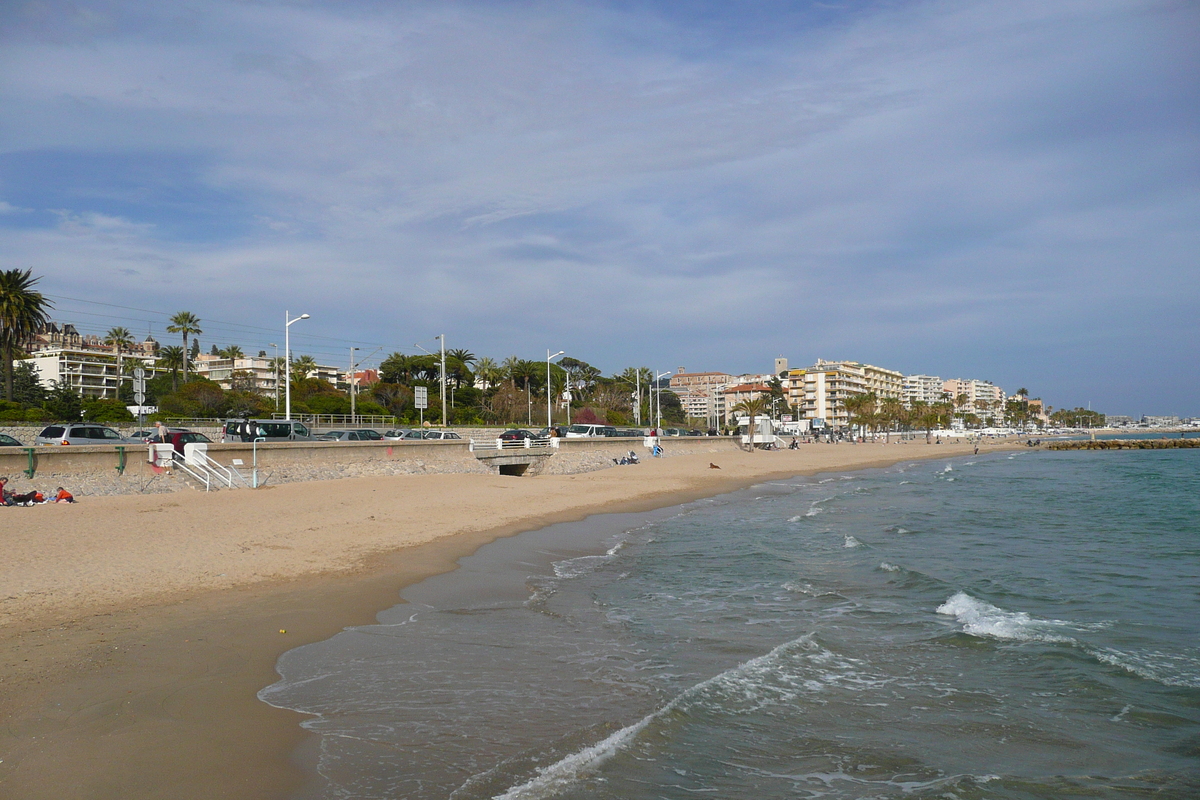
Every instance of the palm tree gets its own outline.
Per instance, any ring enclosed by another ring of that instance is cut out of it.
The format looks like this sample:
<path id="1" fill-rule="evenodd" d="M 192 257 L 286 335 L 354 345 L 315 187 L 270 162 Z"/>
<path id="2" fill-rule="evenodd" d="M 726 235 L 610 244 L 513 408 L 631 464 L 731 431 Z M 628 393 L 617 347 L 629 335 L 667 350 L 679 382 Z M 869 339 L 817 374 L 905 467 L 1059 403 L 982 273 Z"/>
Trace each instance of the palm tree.
<path id="1" fill-rule="evenodd" d="M 502 362 L 501 367 L 505 378 L 506 376 L 509 380 L 514 389 L 518 378 L 521 360 L 518 356 L 514 355 L 508 357 Z"/>
<path id="2" fill-rule="evenodd" d="M 491 387 L 500 375 L 500 368 L 494 360 L 489 357 L 483 357 L 476 360 L 475 365 L 475 373 L 479 379 L 483 381 L 485 392 Z"/>
<path id="3" fill-rule="evenodd" d="M 185 351 L 182 347 L 176 346 L 168 346 L 161 349 L 158 360 L 158 366 L 170 371 L 172 379 L 172 391 L 178 391 L 178 372 L 184 366 L 185 360 Z"/>
<path id="4" fill-rule="evenodd" d="M 201 320 L 191 312 L 182 311 L 177 313 L 170 318 L 170 324 L 166 328 L 166 332 L 182 334 L 183 344 L 183 349 L 185 353 L 182 369 L 184 383 L 187 383 L 187 374 L 188 360 L 187 356 L 189 335 L 203 333 L 199 325 Z"/>
<path id="5" fill-rule="evenodd" d="M 118 326 L 110 329 L 105 335 L 103 342 L 113 348 L 116 356 L 117 370 L 117 397 L 119 398 L 121 384 L 123 380 L 122 355 L 123 350 L 132 348 L 135 343 L 131 333 L 126 327 Z"/>
<path id="6" fill-rule="evenodd" d="M 222 358 L 233 359 L 243 358 L 246 356 L 240 346 L 234 345 L 229 345 L 229 346 L 219 351 L 218 353 Z"/>
<path id="7" fill-rule="evenodd" d="M 23 345 L 37 329 L 48 322 L 47 311 L 53 306 L 42 294 L 33 289 L 39 278 L 32 278 L 32 270 L 11 269 L 0 272 L 0 350 L 3 360 L 5 400 L 13 400 L 13 365 L 16 349 Z"/>
<path id="8" fill-rule="evenodd" d="M 848 421 L 851 426 L 858 425 L 864 440 L 867 427 L 875 421 L 875 413 L 877 402 L 877 396 L 872 392 L 847 396 L 842 404 L 849 413 Z"/>
<path id="9" fill-rule="evenodd" d="M 756 417 L 765 413 L 770 405 L 769 397 L 761 395 L 741 401 L 731 409 L 737 413 L 745 413 L 749 418 L 748 433 L 751 453 L 754 449 L 754 441 Z"/>
<path id="10" fill-rule="evenodd" d="M 312 356 L 305 355 L 293 360 L 291 367 L 292 380 L 294 383 L 308 378 L 309 374 L 316 370 L 318 366 Z"/>
<path id="11" fill-rule="evenodd" d="M 886 427 L 886 443 L 890 443 L 890 434 L 895 426 L 903 420 L 905 410 L 902 402 L 897 398 L 885 398 L 880 405 L 879 413 L 880 422 Z"/>

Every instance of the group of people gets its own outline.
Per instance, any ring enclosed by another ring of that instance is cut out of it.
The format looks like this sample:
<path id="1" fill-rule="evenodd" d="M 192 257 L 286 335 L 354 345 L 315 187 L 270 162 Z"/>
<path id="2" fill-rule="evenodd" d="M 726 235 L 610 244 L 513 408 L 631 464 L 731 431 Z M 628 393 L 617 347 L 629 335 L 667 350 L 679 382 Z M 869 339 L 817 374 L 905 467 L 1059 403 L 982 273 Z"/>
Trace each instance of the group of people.
<path id="1" fill-rule="evenodd" d="M 619 459 L 613 459 L 615 464 L 620 465 L 640 464 L 639 458 L 635 452 L 631 450 L 626 456 L 623 456 Z"/>
<path id="2" fill-rule="evenodd" d="M 37 490 L 32 490 L 23 494 L 16 494 L 8 490 L 7 486 L 8 482 L 8 477 L 0 477 L 0 505 L 7 506 L 28 506 L 52 502 L 75 503 L 73 496 L 61 486 L 57 487 L 53 496 L 48 496 Z"/>

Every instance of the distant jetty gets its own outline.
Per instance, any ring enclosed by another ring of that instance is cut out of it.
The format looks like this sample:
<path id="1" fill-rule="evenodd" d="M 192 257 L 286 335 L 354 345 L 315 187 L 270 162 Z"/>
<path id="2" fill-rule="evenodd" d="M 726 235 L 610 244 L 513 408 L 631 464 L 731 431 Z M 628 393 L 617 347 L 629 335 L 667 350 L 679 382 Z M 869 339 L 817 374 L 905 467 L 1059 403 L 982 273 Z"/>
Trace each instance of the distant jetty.
<path id="1" fill-rule="evenodd" d="M 1049 443 L 1046 449 L 1055 450 L 1105 450 L 1150 449 L 1200 448 L 1200 438 L 1175 438 L 1171 439 L 1162 438 L 1158 439 L 1129 439 L 1125 440 L 1113 439 L 1060 441 Z"/>

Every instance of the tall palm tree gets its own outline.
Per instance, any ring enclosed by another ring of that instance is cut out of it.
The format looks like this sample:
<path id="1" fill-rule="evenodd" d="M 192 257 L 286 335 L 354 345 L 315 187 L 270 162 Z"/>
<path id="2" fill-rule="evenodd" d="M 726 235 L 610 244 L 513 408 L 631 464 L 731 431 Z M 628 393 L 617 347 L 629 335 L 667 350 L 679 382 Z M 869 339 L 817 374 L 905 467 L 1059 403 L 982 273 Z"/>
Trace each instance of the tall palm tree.
<path id="1" fill-rule="evenodd" d="M 176 346 L 167 346 L 160 350 L 158 361 L 158 366 L 170 371 L 172 378 L 172 391 L 178 391 L 178 374 L 180 369 L 184 366 L 185 360 L 185 351 L 182 347 Z"/>
<path id="2" fill-rule="evenodd" d="M 204 333 L 200 327 L 200 320 L 194 313 L 182 311 L 177 313 L 170 318 L 170 323 L 166 328 L 166 332 L 182 334 L 183 348 L 185 354 L 182 371 L 184 384 L 187 382 L 188 357 L 187 356 L 189 335 Z"/>
<path id="3" fill-rule="evenodd" d="M 903 420 L 905 410 L 902 402 L 897 398 L 889 398 L 884 399 L 880 404 L 879 411 L 880 420 L 886 430 L 886 442 L 890 444 L 890 434 L 894 428 Z"/>
<path id="4" fill-rule="evenodd" d="M 242 349 L 237 345 L 231 345 L 221 350 L 220 349 L 218 354 L 223 358 L 232 359 L 244 358 L 245 355 Z"/>
<path id="5" fill-rule="evenodd" d="M 500 375 L 500 368 L 494 360 L 489 357 L 483 357 L 477 359 L 475 363 L 475 373 L 478 378 L 483 381 L 485 391 L 489 390 Z"/>
<path id="6" fill-rule="evenodd" d="M 872 392 L 848 396 L 844 400 L 843 405 L 849 413 L 848 421 L 851 426 L 858 425 L 861 433 L 864 438 L 868 426 L 873 423 L 877 402 L 877 396 Z"/>
<path id="7" fill-rule="evenodd" d="M 131 333 L 126 327 L 118 326 L 110 329 L 105 335 L 103 342 L 107 345 L 112 347 L 116 356 L 117 370 L 117 397 L 119 398 L 121 384 L 123 380 L 124 373 L 122 369 L 123 363 L 122 355 L 124 350 L 133 348 L 135 342 Z"/>
<path id="8" fill-rule="evenodd" d="M 40 278 L 32 278 L 32 270 L 11 269 L 0 272 L 0 354 L 3 360 L 5 399 L 11 401 L 13 397 L 13 364 L 16 349 L 22 346 L 38 328 L 48 322 L 47 311 L 53 306 L 42 294 L 33 288 Z"/>
<path id="9" fill-rule="evenodd" d="M 508 357 L 502 362 L 501 367 L 505 377 L 509 380 L 514 389 L 519 376 L 521 359 L 516 354 Z"/>
<path id="10" fill-rule="evenodd" d="M 757 416 L 765 414 L 769 407 L 770 403 L 769 397 L 762 395 L 744 400 L 735 405 L 732 410 L 737 413 L 745 413 L 749 418 L 748 432 L 751 452 L 753 452 L 756 420 Z"/>

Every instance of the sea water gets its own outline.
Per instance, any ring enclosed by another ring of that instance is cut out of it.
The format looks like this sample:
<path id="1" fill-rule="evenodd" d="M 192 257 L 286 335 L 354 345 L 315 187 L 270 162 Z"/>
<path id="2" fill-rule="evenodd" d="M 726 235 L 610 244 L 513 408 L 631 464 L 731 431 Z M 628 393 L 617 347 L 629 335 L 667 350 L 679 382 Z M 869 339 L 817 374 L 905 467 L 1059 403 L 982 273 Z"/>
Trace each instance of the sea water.
<path id="1" fill-rule="evenodd" d="M 263 700 L 312 715 L 314 777 L 302 796 L 329 798 L 989 798 L 1200 798 L 1200 451 L 1175 451 L 1019 452 L 901 464 L 891 468 L 787 480 L 646 515 L 602 516 L 498 541 L 463 560 L 460 570 L 406 589 L 404 603 L 378 615 L 380 621 L 289 652 L 279 661 L 280 681 L 260 693 Z"/>

